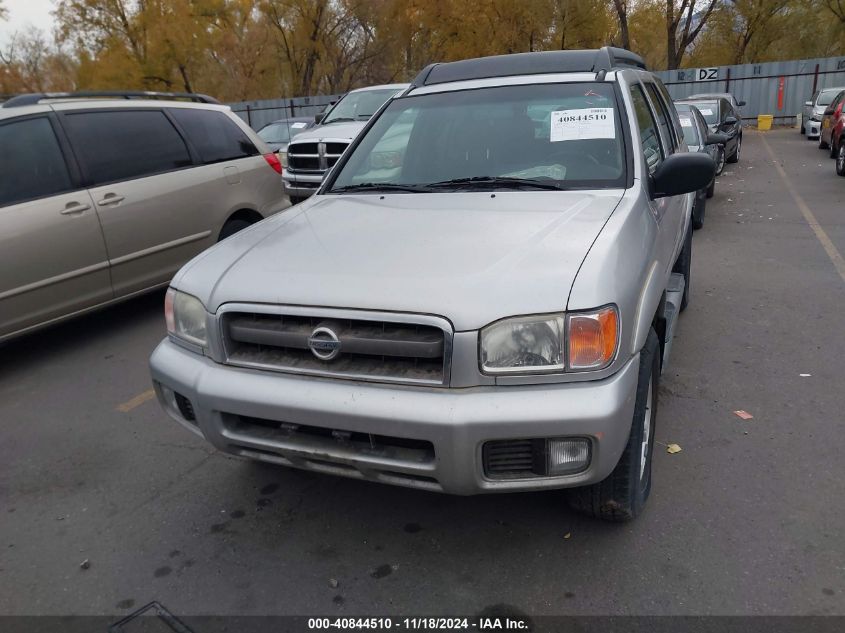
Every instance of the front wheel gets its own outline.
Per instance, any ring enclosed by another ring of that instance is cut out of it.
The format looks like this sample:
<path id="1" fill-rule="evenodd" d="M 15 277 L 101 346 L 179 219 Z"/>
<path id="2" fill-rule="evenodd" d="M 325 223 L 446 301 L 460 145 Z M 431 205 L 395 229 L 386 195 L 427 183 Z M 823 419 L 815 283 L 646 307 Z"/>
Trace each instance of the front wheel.
<path id="1" fill-rule="evenodd" d="M 825 140 L 824 142 L 823 137 L 820 132 L 819 141 L 819 146 L 818 144 L 819 149 L 829 149 L 829 144 Z"/>
<path id="2" fill-rule="evenodd" d="M 592 517 L 614 522 L 621 522 L 631 520 L 640 514 L 650 494 L 652 479 L 652 466 L 660 371 L 660 348 L 657 335 L 651 328 L 645 345 L 640 353 L 639 370 L 635 407 L 628 442 L 615 468 L 607 478 L 600 482 L 586 487 L 570 489 L 568 493 L 568 503 L 574 510 Z"/>
<path id="3" fill-rule="evenodd" d="M 723 172 L 725 164 L 725 147 L 722 145 L 718 145 L 717 153 L 715 159 L 716 166 L 715 175 L 718 176 Z"/>
<path id="4" fill-rule="evenodd" d="M 693 229 L 697 230 L 703 227 L 706 208 L 706 192 L 705 195 L 701 196 L 696 195 L 696 201 L 692 213 L 692 223 Z"/>
<path id="5" fill-rule="evenodd" d="M 740 156 L 742 141 L 742 135 L 740 134 L 737 140 L 737 144 L 732 155 L 727 158 L 727 163 L 736 163 L 740 160 Z"/>
<path id="6" fill-rule="evenodd" d="M 242 219 L 231 219 L 226 222 L 221 231 L 218 240 L 221 241 L 250 226 L 251 226 L 252 222 Z"/>
<path id="7" fill-rule="evenodd" d="M 845 144 L 840 140 L 839 147 L 836 162 L 836 173 L 840 176 L 845 177 Z"/>
<path id="8" fill-rule="evenodd" d="M 830 144 L 830 149 L 829 154 L 831 159 L 836 159 L 838 154 L 838 148 L 835 142 L 834 143 L 834 139 L 832 136 Z"/>
<path id="9" fill-rule="evenodd" d="M 714 194 L 715 190 L 715 176 L 714 178 L 711 182 L 706 191 L 706 198 L 712 198 Z"/>

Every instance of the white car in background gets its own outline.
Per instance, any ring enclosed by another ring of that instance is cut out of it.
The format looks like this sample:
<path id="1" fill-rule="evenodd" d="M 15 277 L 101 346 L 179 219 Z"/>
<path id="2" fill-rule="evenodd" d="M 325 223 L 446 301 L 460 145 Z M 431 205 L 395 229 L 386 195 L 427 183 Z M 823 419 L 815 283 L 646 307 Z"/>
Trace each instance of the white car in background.
<path id="1" fill-rule="evenodd" d="M 346 94 L 325 113 L 318 114 L 314 119 L 318 125 L 297 135 L 287 148 L 287 154 L 281 161 L 286 164 L 283 175 L 285 190 L 293 205 L 301 202 L 313 194 L 322 183 L 324 175 L 336 162 L 351 142 L 366 125 L 368 121 L 385 102 L 408 88 L 410 84 L 388 84 L 353 90 Z"/>
<path id="2" fill-rule="evenodd" d="M 821 125 L 822 118 L 825 110 L 841 91 L 845 90 L 845 86 L 826 88 L 815 92 L 811 100 L 805 102 L 802 114 L 800 130 L 802 135 L 806 135 L 808 139 L 818 139 L 820 135 Z"/>

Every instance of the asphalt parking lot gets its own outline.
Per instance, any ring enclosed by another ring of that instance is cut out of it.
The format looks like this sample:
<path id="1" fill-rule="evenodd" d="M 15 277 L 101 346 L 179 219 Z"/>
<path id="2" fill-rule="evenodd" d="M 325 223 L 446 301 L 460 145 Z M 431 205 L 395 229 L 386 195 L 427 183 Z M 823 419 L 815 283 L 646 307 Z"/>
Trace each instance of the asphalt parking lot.
<path id="1" fill-rule="evenodd" d="M 572 514 L 557 493 L 456 498 L 250 463 L 219 454 L 167 418 L 151 396 L 147 359 L 164 332 L 160 292 L 7 344 L 0 351 L 0 614 L 103 614 L 118 618 L 155 599 L 176 614 L 474 614 L 499 604 L 529 614 L 792 614 L 845 615 L 845 480 L 842 476 L 845 424 L 845 266 L 837 255 L 845 252 L 845 178 L 836 177 L 832 160 L 790 128 L 764 134 L 747 130 L 740 164 L 727 166 L 708 205 L 704 228 L 694 235 L 692 302 L 680 321 L 669 367 L 661 388 L 653 491 L 646 512 L 634 523 L 610 526 Z M 682 453 L 667 454 L 669 443 L 681 445 Z M 741 420 L 735 410 L 748 411 L 754 419 Z"/>

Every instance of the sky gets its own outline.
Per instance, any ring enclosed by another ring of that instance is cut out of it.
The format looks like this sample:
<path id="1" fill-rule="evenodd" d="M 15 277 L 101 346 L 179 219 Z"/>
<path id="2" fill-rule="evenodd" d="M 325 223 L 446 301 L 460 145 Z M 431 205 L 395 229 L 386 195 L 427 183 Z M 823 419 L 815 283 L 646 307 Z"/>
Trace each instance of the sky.
<path id="1" fill-rule="evenodd" d="M 49 34 L 52 30 L 54 21 L 50 13 L 54 8 L 53 0 L 5 0 L 4 4 L 8 10 L 7 20 L 0 21 L 0 44 L 5 44 L 16 31 L 22 31 L 29 25 L 37 26 Z"/>

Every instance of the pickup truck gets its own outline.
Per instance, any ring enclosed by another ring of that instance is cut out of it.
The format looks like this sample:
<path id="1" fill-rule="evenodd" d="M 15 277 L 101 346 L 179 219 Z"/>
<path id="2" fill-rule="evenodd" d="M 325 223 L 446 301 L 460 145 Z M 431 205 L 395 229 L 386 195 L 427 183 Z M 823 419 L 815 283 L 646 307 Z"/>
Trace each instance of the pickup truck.
<path id="1" fill-rule="evenodd" d="M 309 200 L 238 234 L 198 256 L 175 276 L 164 303 L 168 334 L 151 356 L 152 379 L 159 401 L 172 418 L 225 453 L 317 472 L 459 495 L 559 489 L 577 511 L 611 521 L 629 520 L 641 512 L 650 492 L 660 376 L 668 358 L 678 318 L 690 299 L 693 202 L 697 191 L 707 186 L 715 172 L 711 156 L 687 151 L 678 117 L 665 88 L 638 56 L 619 48 L 526 53 L 427 66 L 404 92 L 380 108 Z"/>

